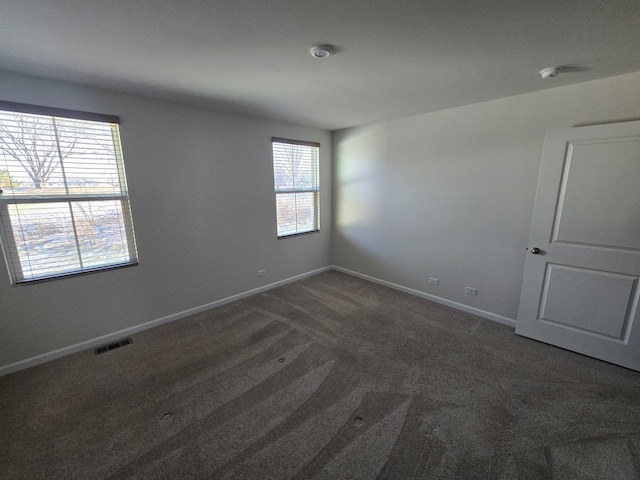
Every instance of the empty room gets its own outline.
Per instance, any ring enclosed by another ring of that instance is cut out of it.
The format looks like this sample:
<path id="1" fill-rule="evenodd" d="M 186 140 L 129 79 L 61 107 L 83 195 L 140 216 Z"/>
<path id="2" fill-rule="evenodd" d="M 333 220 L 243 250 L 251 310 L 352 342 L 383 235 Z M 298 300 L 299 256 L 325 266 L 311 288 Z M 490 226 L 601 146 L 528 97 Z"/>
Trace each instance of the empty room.
<path id="1" fill-rule="evenodd" d="M 640 479 L 640 3 L 636 0 L 491 1 L 417 0 L 292 1 L 286 0 L 183 1 L 4 0 L 0 8 L 0 468 L 1 479 Z"/>

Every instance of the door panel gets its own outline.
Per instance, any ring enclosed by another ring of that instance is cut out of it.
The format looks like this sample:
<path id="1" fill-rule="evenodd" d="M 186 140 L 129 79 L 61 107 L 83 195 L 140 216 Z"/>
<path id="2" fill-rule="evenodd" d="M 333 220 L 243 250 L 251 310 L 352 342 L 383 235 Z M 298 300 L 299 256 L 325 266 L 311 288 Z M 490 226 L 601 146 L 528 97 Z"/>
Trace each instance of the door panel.
<path id="1" fill-rule="evenodd" d="M 562 326 L 566 326 L 619 341 L 626 337 L 626 328 L 635 303 L 637 277 L 559 265 L 548 265 L 544 285 L 539 319 Z M 606 303 L 600 300 L 601 296 L 607 298 Z"/>
<path id="2" fill-rule="evenodd" d="M 638 308 L 640 265 L 640 121 L 614 124 L 551 131 L 546 134 L 534 211 L 529 248 L 538 247 L 541 252 L 527 254 L 516 333 L 640 371 L 640 322 Z"/>
<path id="3" fill-rule="evenodd" d="M 553 240 L 586 245 L 607 246 L 625 248 L 640 249 L 640 221 L 638 221 L 638 207 L 640 203 L 640 170 L 637 165 L 640 146 L 639 140 L 623 138 L 617 141 L 569 142 L 565 162 Z"/>

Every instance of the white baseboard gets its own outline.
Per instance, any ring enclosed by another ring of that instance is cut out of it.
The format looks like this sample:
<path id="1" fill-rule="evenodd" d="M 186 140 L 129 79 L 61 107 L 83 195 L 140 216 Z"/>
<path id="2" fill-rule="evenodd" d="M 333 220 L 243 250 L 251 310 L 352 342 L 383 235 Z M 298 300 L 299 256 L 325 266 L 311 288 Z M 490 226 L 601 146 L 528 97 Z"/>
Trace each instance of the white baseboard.
<path id="1" fill-rule="evenodd" d="M 332 268 L 337 271 L 351 275 L 385 286 L 413 295 L 462 311 L 515 328 L 516 324 L 515 320 L 460 303 L 449 300 L 417 290 L 380 279 L 334 265 Z"/>
<path id="2" fill-rule="evenodd" d="M 74 353 L 105 344 L 136 333 L 198 313 L 253 295 L 332 269 L 332 266 L 327 266 L 250 290 L 167 316 L 115 332 L 72 345 L 0 367 L 0 376 L 2 376 L 56 359 Z"/>

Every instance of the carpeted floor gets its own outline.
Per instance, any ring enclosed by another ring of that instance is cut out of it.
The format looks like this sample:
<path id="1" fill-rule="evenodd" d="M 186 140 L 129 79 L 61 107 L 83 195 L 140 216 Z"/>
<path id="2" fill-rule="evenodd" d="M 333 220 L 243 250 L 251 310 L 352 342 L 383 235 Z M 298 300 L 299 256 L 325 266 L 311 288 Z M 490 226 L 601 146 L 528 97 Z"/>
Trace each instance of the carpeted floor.
<path id="1" fill-rule="evenodd" d="M 337 272 L 328 272 L 132 336 L 133 344 L 96 356 L 90 350 L 0 378 L 0 478 L 5 479 L 437 479 L 640 479 L 640 374 L 514 335 L 513 329 Z"/>

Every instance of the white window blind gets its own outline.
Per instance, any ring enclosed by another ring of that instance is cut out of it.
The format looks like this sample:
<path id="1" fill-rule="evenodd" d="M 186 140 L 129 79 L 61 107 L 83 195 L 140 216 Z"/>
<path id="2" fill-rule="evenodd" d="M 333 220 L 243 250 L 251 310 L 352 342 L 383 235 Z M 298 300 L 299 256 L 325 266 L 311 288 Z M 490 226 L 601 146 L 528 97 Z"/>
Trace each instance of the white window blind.
<path id="1" fill-rule="evenodd" d="M 22 283 L 122 266 L 137 264 L 137 255 L 119 134 L 118 117 L 0 102 L 0 239 L 8 268 L 13 283 Z"/>
<path id="2" fill-rule="evenodd" d="M 277 237 L 282 237 L 311 232 L 319 231 L 319 150 L 320 144 L 286 139 L 272 138 L 272 144 L 273 164 L 277 214 Z"/>

